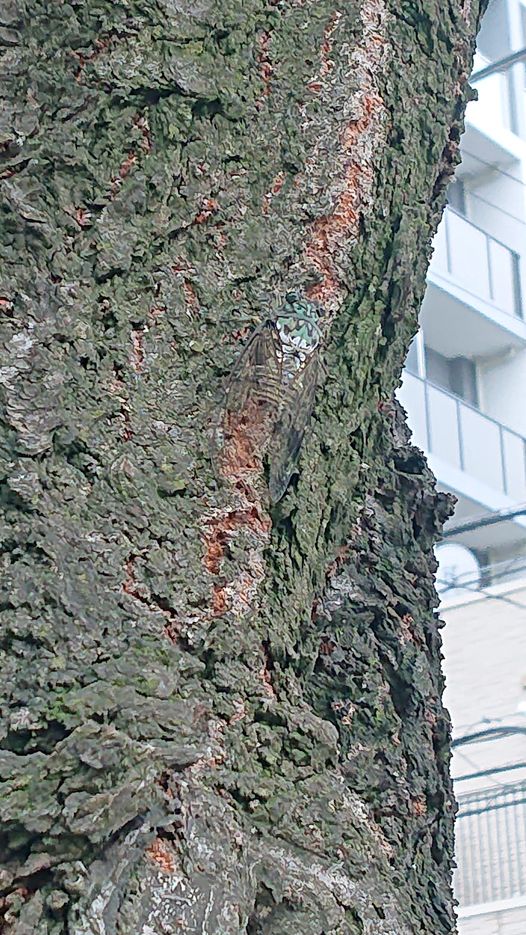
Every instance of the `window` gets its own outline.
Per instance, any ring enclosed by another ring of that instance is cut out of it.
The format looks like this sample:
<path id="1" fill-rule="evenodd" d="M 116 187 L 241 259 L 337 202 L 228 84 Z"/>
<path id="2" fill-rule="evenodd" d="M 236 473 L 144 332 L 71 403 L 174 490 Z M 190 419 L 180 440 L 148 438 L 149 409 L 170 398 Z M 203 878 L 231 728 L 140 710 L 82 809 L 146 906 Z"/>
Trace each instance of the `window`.
<path id="1" fill-rule="evenodd" d="M 465 187 L 463 181 L 458 178 L 450 183 L 447 193 L 448 204 L 461 215 L 466 216 L 466 208 Z"/>
<path id="2" fill-rule="evenodd" d="M 478 406 L 478 399 L 476 373 L 476 364 L 467 358 L 460 356 L 453 358 L 448 358 L 426 346 L 425 352 L 426 364 L 426 377 L 436 385 L 443 388 L 456 395 L 473 406 Z"/>
<path id="3" fill-rule="evenodd" d="M 407 355 L 405 365 L 407 370 L 411 373 L 418 376 L 419 374 L 418 350 L 417 341 L 417 335 L 411 342 Z"/>

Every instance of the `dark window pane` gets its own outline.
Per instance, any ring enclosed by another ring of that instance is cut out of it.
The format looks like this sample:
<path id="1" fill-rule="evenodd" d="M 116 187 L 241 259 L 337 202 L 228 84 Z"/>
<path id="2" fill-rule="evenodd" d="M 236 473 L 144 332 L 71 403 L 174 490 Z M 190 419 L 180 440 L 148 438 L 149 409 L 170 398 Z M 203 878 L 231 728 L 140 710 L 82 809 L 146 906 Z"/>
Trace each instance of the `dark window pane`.
<path id="1" fill-rule="evenodd" d="M 419 376 L 418 360 L 417 339 L 415 337 L 410 344 L 405 363 L 406 368 L 409 372 Z"/>
<path id="2" fill-rule="evenodd" d="M 466 215 L 465 192 L 464 183 L 460 180 L 456 180 L 451 182 L 448 188 L 447 195 L 449 205 L 459 213 L 465 216 Z"/>

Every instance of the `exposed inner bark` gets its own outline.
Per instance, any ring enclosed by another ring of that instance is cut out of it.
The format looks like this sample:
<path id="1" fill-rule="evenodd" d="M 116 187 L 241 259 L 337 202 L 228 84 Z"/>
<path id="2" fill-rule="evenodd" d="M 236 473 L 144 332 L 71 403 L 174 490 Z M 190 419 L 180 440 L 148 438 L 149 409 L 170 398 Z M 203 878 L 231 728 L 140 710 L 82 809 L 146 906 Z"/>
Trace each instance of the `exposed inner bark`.
<path id="1" fill-rule="evenodd" d="M 448 508 L 391 402 L 421 300 L 431 241 L 455 163 L 479 4 L 431 2 L 275 0 L 105 0 L 56 4 L 7 0 L 0 12 L 3 80 L 0 119 L 2 368 L 2 588 L 1 917 L 6 934 L 151 935 L 172 932 L 269 935 L 450 933 L 454 929 L 450 880 L 453 809 L 448 771 L 448 721 L 443 710 L 431 548 Z M 217 483 L 212 442 L 228 374 L 247 337 L 292 290 L 324 306 L 323 378 L 296 474 L 283 500 L 271 508 L 262 459 L 241 460 Z"/>

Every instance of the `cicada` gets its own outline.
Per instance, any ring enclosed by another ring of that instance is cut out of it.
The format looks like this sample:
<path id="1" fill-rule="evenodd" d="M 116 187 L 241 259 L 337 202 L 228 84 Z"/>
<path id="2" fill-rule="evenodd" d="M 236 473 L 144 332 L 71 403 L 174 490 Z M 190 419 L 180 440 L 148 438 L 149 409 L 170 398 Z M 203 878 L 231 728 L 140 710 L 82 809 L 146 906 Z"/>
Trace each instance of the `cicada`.
<path id="1" fill-rule="evenodd" d="M 221 442 L 222 473 L 233 474 L 248 468 L 254 469 L 265 457 L 268 465 L 269 494 L 273 502 L 279 501 L 285 493 L 294 470 L 304 436 L 313 408 L 319 372 L 318 351 L 321 335 L 317 320 L 319 313 L 313 303 L 301 302 L 290 294 L 275 320 L 267 319 L 256 328 L 234 366 L 229 379 L 221 423 Z"/>
<path id="2" fill-rule="evenodd" d="M 268 452 L 269 476 L 269 491 L 272 502 L 278 502 L 286 492 L 295 467 L 303 440 L 313 409 L 319 374 L 319 364 L 317 354 L 313 352 L 284 388 L 283 395 L 269 443 Z"/>

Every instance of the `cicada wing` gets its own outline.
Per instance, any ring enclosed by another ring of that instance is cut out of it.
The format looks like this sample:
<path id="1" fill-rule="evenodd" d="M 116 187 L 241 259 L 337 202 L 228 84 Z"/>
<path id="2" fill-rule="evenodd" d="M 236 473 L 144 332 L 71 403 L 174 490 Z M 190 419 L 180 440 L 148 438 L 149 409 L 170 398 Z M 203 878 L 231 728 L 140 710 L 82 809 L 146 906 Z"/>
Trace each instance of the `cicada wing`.
<path id="1" fill-rule="evenodd" d="M 269 405 L 279 400 L 279 387 L 281 383 L 283 359 L 281 341 L 275 323 L 266 321 L 256 329 L 234 365 L 228 381 L 224 410 L 224 416 L 238 418 L 242 415 L 251 400 L 264 406 L 268 396 Z"/>
<path id="2" fill-rule="evenodd" d="M 269 451 L 269 491 L 272 502 L 276 503 L 283 497 L 292 476 L 307 426 L 313 409 L 319 374 L 319 363 L 317 354 L 312 354 L 285 388 L 279 416 L 273 431 Z"/>
<path id="3" fill-rule="evenodd" d="M 281 341 L 275 324 L 270 320 L 264 322 L 254 331 L 243 350 L 236 360 L 228 379 L 221 415 L 215 429 L 212 452 L 216 476 L 221 475 L 224 454 L 232 439 L 240 434 L 252 436 L 254 446 L 259 447 L 269 435 L 272 423 L 269 415 L 279 409 L 279 393 L 282 377 L 283 358 Z"/>

